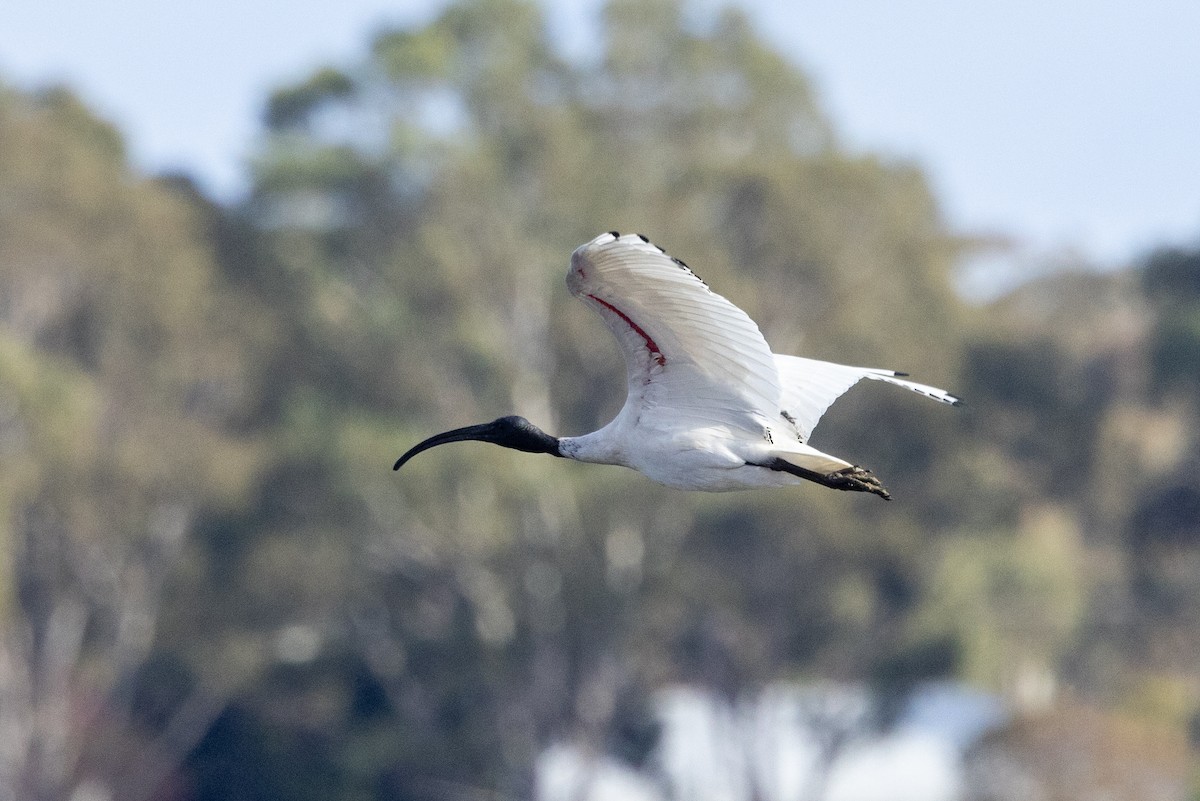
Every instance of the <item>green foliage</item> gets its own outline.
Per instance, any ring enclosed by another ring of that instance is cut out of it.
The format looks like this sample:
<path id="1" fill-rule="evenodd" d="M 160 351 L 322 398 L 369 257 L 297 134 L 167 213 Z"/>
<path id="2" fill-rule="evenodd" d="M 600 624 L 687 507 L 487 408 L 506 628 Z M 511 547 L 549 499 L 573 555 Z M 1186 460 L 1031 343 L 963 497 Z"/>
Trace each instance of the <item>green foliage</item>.
<path id="1" fill-rule="evenodd" d="M 1157 322 L 1151 335 L 1151 361 L 1155 386 L 1164 389 L 1178 389 L 1193 392 L 1200 381 L 1200 252 L 1175 249 L 1163 249 L 1153 254 L 1148 260 L 1142 275 L 1142 287 L 1147 297 L 1159 311 Z"/>
<path id="2" fill-rule="evenodd" d="M 1015 535 L 998 532 L 984 532 L 947 541 L 935 565 L 925 601 L 923 628 L 949 626 L 961 649 L 961 675 L 986 686 L 1001 687 L 1016 695 L 1032 670 L 1056 671 L 1065 657 L 1077 648 L 1075 639 L 1084 611 L 1087 588 L 1078 569 L 1084 556 L 1077 523 L 1061 509 L 1049 508 L 1031 511 Z"/>
<path id="3" fill-rule="evenodd" d="M 1150 256 L 1141 274 L 1143 290 L 1158 303 L 1193 305 L 1200 301 L 1200 253 L 1172 248 L 1159 250 Z"/>
<path id="4" fill-rule="evenodd" d="M 1162 319 L 1153 332 L 1151 359 L 1156 385 L 1163 388 L 1174 387 L 1193 389 L 1200 384 L 1200 303 L 1193 308 L 1172 313 Z"/>
<path id="5" fill-rule="evenodd" d="M 194 213 L 165 190 L 151 184 L 127 182 L 120 151 L 93 127 L 78 125 L 79 108 L 57 93 L 46 101 L 4 96 L 0 126 L 6 145 L 0 161 L 0 179 L 15 200 L 0 209 L 0 284 L 5 299 L 2 330 L 8 386 L 16 392 L 17 417 L 32 435 L 17 451 L 77 473 L 74 479 L 52 471 L 43 475 L 43 490 L 30 489 L 18 506 L 56 487 L 77 495 L 82 475 L 113 500 L 126 495 L 130 513 L 148 503 L 232 499 L 242 490 L 253 449 L 220 432 L 221 424 L 253 386 L 237 337 L 235 300 L 227 307 L 215 280 L 215 262 L 196 232 Z M 114 520 L 97 521 L 96 528 L 121 527 Z"/>
<path id="6" fill-rule="evenodd" d="M 132 690 L 139 667 L 151 652 L 164 587 L 189 528 L 202 509 L 232 508 L 244 500 L 262 460 L 261 442 L 235 433 L 233 424 L 258 387 L 240 320 L 250 307 L 226 291 L 195 207 L 166 187 L 130 175 L 118 136 L 62 90 L 37 97 L 0 93 L 0 363 L 5 474 L 0 483 L 0 613 L 3 617 L 4 726 L 21 737 L 13 754 L 27 754 L 24 763 L 4 765 L 28 797 L 65 798 L 89 765 L 146 753 L 156 726 L 137 717 Z M 147 757 L 119 789 L 127 791 L 162 768 Z M 205 720 L 204 704 L 183 705 L 197 722 Z M 82 699 L 105 699 L 80 712 Z M 21 718 L 45 721 L 31 730 Z"/>
<path id="7" fill-rule="evenodd" d="M 323 104 L 344 99 L 353 93 L 354 84 L 348 76 L 333 68 L 327 67 L 316 72 L 304 84 L 277 91 L 268 99 L 264 122 L 270 130 L 287 130 L 316 113 Z"/>

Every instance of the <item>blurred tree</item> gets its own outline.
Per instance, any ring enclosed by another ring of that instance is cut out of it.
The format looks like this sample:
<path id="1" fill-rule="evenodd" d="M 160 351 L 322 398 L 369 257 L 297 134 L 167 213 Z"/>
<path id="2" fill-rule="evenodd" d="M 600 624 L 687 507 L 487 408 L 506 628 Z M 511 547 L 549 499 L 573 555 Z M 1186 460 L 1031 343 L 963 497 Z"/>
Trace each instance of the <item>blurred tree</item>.
<path id="1" fill-rule="evenodd" d="M 776 679 L 861 681 L 876 690 L 870 725 L 889 723 L 916 681 L 957 675 L 1045 703 L 1062 678 L 1115 705 L 1141 674 L 1195 675 L 1195 450 L 1193 253 L 1163 251 L 1139 273 L 1052 275 L 984 309 L 966 309 L 953 294 L 951 268 L 960 249 L 916 166 L 844 149 L 806 78 L 735 11 L 704 13 L 676 0 L 610 2 L 593 52 L 576 63 L 561 59 L 533 2 L 465 0 L 423 26 L 380 32 L 357 63 L 322 67 L 270 96 L 249 201 L 233 210 L 213 205 L 181 176 L 148 182 L 129 172 L 119 136 L 65 92 L 0 94 L 0 615 L 0 725 L 16 745 L 0 749 L 0 786 L 12 797 L 413 799 L 532 795 L 534 758 L 551 742 L 567 740 L 654 769 L 654 691 L 677 681 L 700 685 L 737 721 Z M 857 390 L 828 415 L 817 441 L 883 474 L 900 502 L 880 505 L 816 489 L 714 496 L 670 492 L 630 473 L 463 445 L 390 473 L 397 450 L 432 431 L 516 411 L 562 435 L 597 428 L 620 407 L 623 370 L 605 329 L 561 287 L 570 249 L 605 229 L 642 230 L 754 316 L 777 351 L 904 369 L 964 392 L 972 404 L 960 418 L 887 391 Z M 829 730 L 827 762 L 862 731 Z M 1046 730 L 1092 720 L 1067 708 Z M 998 740 L 1004 751 L 1037 762 L 1038 750 Z M 1180 690 L 1170 715 L 1194 711 L 1196 698 Z M 162 780 L 202 734 L 183 772 Z"/>
<path id="2" fill-rule="evenodd" d="M 0 609 L 4 624 L 0 647 L 0 725 L 7 743 L 0 751 L 0 794 L 13 798 L 148 798 L 175 768 L 221 707 L 234 678 L 217 672 L 184 676 L 173 703 L 157 707 L 150 720 L 138 692 L 151 653 L 165 586 L 200 510 L 240 503 L 261 456 L 257 443 L 232 435 L 226 427 L 258 387 L 240 321 L 246 305 L 222 292 L 212 251 L 198 229 L 195 209 L 165 188 L 130 175 L 119 136 L 61 89 L 30 96 L 3 89 L 0 93 L 0 430 L 5 467 L 0 482 Z"/>
<path id="3" fill-rule="evenodd" d="M 966 757 L 963 796 L 968 801 L 1014 801 L 1034 798 L 1057 801 L 1100 797 L 1117 801 L 1166 801 L 1188 797 L 1189 755 L 1183 731 L 1123 715 L 1108 714 L 1078 702 L 1064 702 L 1040 714 L 1020 718 L 985 737 Z"/>
<path id="4" fill-rule="evenodd" d="M 1157 325 L 1151 335 L 1151 360 L 1155 387 L 1161 390 L 1181 389 L 1193 394 L 1200 379 L 1200 250 L 1163 249 L 1150 256 L 1142 273 L 1144 290 L 1157 312 Z"/>
<path id="5" fill-rule="evenodd" d="M 979 684 L 1001 690 L 1020 705 L 1038 707 L 1054 697 L 1063 659 L 1074 651 L 1088 588 L 1079 567 L 1085 557 L 1078 521 L 1061 505 L 1025 509 L 1014 536 L 995 531 L 947 540 L 924 599 L 928 616 L 920 625 L 933 630 L 948 623 L 961 649 L 960 675 Z"/>

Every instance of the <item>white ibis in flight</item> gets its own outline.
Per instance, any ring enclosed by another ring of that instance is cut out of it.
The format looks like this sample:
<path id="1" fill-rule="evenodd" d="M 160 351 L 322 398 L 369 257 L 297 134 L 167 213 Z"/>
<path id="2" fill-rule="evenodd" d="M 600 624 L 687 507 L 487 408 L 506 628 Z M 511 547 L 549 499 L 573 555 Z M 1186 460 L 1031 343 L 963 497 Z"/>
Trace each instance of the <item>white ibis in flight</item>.
<path id="1" fill-rule="evenodd" d="M 576 249 L 566 278 L 569 291 L 599 313 L 617 340 L 626 362 L 628 395 L 616 418 L 599 430 L 577 437 L 553 437 L 520 416 L 506 416 L 489 423 L 447 431 L 418 443 L 394 463 L 397 470 L 420 451 L 451 442 L 477 440 L 527 452 L 540 453 L 586 462 L 627 466 L 666 486 L 691 490 L 719 491 L 792 485 L 808 480 L 834 489 L 869 492 L 889 500 L 890 494 L 870 471 L 813 448 L 807 441 L 821 416 L 834 400 L 863 378 L 894 384 L 952 406 L 962 401 L 944 390 L 903 379 L 893 370 L 856 367 L 772 353 L 756 324 L 738 307 L 712 290 L 680 260 L 670 256 L 643 236 L 607 232 Z"/>

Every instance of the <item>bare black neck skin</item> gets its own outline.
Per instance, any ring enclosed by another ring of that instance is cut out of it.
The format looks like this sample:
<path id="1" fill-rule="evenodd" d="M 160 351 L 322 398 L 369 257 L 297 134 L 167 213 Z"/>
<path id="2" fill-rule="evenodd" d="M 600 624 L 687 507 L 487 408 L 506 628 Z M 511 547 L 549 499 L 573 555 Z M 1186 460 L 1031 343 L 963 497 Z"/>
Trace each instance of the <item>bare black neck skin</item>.
<path id="1" fill-rule="evenodd" d="M 555 456 L 563 456 L 558 438 L 548 434 L 522 417 L 513 415 L 500 418 L 492 422 L 448 431 L 429 438 L 416 445 L 399 458 L 394 465 L 395 471 L 417 454 L 430 448 L 452 442 L 473 440 L 487 442 L 524 452 L 549 454 Z"/>
<path id="2" fill-rule="evenodd" d="M 500 418 L 485 426 L 491 427 L 494 432 L 491 439 L 484 440 L 509 448 L 529 453 L 544 453 L 556 456 L 562 456 L 560 449 L 560 439 L 547 433 L 523 417 L 513 415 Z"/>

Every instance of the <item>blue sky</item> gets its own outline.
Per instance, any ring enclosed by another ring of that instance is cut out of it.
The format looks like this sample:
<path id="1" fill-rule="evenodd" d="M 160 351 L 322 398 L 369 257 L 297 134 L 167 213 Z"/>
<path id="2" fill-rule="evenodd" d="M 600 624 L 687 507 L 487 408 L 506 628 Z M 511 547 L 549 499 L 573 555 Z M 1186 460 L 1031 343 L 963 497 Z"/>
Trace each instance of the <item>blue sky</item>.
<path id="1" fill-rule="evenodd" d="M 1013 0 L 975 4 L 954 0 L 745 0 L 739 3 L 774 46 L 806 70 L 850 147 L 917 161 L 929 175 L 948 219 L 959 231 L 1010 234 L 1026 255 L 1077 253 L 1086 259 L 1115 266 L 1160 243 L 1200 244 L 1200 3 L 1195 0 Z M 147 170 L 183 169 L 220 197 L 234 197 L 244 184 L 243 164 L 254 145 L 263 101 L 271 87 L 302 76 L 320 62 L 350 63 L 359 56 L 370 33 L 386 23 L 421 23 L 442 5 L 436 0 L 209 0 L 203 3 L 153 0 L 9 0 L 0 25 L 0 78 L 24 88 L 65 81 L 124 132 L 136 163 Z M 548 5 L 554 32 L 568 52 L 586 52 L 598 0 L 562 0 Z"/>

